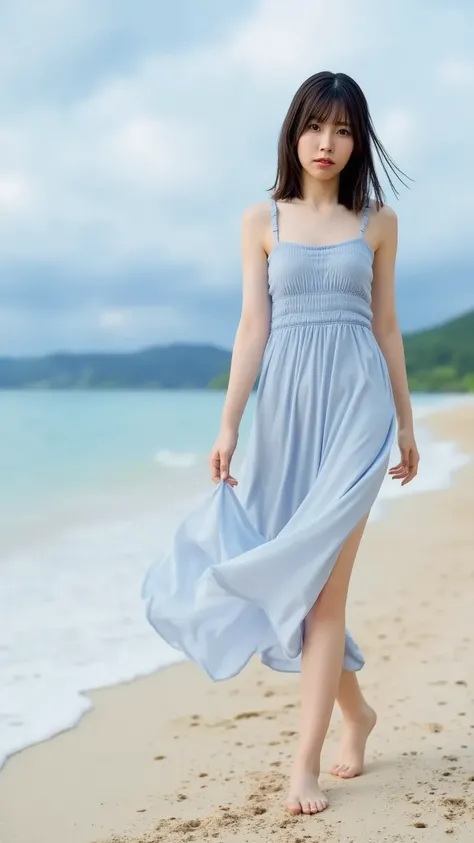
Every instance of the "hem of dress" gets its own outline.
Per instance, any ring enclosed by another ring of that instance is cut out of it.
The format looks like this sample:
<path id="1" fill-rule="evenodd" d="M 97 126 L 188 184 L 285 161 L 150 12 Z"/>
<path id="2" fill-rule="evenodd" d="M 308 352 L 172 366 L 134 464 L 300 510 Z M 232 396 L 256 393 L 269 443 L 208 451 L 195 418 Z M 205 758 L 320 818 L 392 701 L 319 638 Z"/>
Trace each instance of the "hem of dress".
<path id="1" fill-rule="evenodd" d="M 262 664 L 272 670 L 284 673 L 292 673 L 296 674 L 301 672 L 301 666 L 297 665 L 293 667 L 286 662 L 275 660 L 267 660 L 262 655 L 260 659 Z M 362 662 L 355 662 L 355 660 L 351 663 L 355 666 L 350 666 L 344 661 L 342 667 L 345 670 L 349 672 L 357 672 L 363 669 L 366 663 L 364 659 Z"/>
<path id="2" fill-rule="evenodd" d="M 283 653 L 287 656 L 287 660 L 266 660 L 262 652 L 257 646 L 244 664 L 244 667 L 256 653 L 260 653 L 260 660 L 267 667 L 283 672 L 297 673 L 301 672 L 300 666 L 294 669 L 286 665 L 292 660 L 296 661 L 301 659 L 303 644 L 303 638 L 301 630 L 306 617 L 314 606 L 332 574 L 343 547 L 358 524 L 370 515 L 371 507 L 357 522 L 342 540 L 334 554 L 334 561 L 328 574 L 321 588 L 312 605 L 307 611 L 305 616 L 295 624 L 300 631 L 300 644 L 296 653 L 291 653 L 283 643 L 277 629 L 271 619 L 263 602 L 252 599 L 232 588 L 218 572 L 215 567 L 210 568 L 207 573 L 211 576 L 224 593 L 231 595 L 254 606 L 263 612 L 275 639 Z M 344 657 L 342 667 L 347 670 L 352 671 L 360 670 L 366 663 L 361 653 L 361 660 L 348 656 L 344 653 Z M 357 666 L 349 667 L 350 663 Z M 206 674 L 210 675 L 207 669 Z"/>

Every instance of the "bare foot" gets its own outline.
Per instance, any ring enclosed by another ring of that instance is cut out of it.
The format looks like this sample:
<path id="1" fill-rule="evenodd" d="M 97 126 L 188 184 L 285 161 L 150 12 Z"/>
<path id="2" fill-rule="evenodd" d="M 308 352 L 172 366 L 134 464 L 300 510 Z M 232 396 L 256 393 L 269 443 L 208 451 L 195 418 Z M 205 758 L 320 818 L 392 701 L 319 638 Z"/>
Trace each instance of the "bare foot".
<path id="1" fill-rule="evenodd" d="M 362 717 L 356 721 L 344 721 L 342 740 L 339 753 L 338 760 L 329 771 L 334 775 L 344 778 L 350 778 L 358 776 L 362 774 L 364 766 L 364 758 L 366 742 L 376 723 L 377 718 L 376 713 L 373 709 L 368 706 Z"/>
<path id="2" fill-rule="evenodd" d="M 314 814 L 325 810 L 328 806 L 328 800 L 319 785 L 318 779 L 318 775 L 311 771 L 302 769 L 300 770 L 295 770 L 291 779 L 289 794 L 286 805 L 291 814 Z"/>

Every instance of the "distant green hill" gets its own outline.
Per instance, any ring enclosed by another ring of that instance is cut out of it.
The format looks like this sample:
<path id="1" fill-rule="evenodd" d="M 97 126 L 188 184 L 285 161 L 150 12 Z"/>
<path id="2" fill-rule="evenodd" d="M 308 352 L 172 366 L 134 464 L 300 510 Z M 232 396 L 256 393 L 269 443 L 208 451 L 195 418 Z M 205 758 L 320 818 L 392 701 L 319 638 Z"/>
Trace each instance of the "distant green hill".
<path id="1" fill-rule="evenodd" d="M 227 388 L 231 351 L 209 345 L 173 344 L 166 346 L 158 346 L 131 353 L 59 353 L 37 358 L 0 358 L 0 389 L 34 388 L 39 389 L 181 389 L 198 388 L 223 389 Z M 411 391 L 441 392 L 455 391 L 474 392 L 474 311 L 434 328 L 404 335 L 404 341 L 409 381 Z"/>
<path id="2" fill-rule="evenodd" d="M 442 392 L 474 392 L 474 311 L 470 311 L 462 316 L 431 329 L 409 334 L 404 336 L 404 343 L 408 377 L 411 391 Z"/>
<path id="3" fill-rule="evenodd" d="M 0 358 L 0 388 L 85 389 L 155 389 L 159 388 L 180 389 L 207 387 L 217 374 L 229 368 L 231 356 L 229 351 L 212 346 L 200 345 L 173 344 L 168 346 L 158 346 L 130 353 L 58 353 L 38 358 Z"/>

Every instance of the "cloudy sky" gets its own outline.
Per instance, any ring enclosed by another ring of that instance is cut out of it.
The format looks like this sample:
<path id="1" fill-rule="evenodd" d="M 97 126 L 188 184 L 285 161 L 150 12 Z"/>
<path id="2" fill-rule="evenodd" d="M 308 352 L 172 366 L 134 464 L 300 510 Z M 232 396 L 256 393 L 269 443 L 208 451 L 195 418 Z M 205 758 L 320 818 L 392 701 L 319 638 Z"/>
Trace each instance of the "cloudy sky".
<path id="1" fill-rule="evenodd" d="M 240 308 L 240 216 L 246 205 L 264 199 L 275 175 L 277 133 L 295 90 L 306 77 L 320 70 L 344 71 L 355 77 L 365 91 L 379 136 L 400 167 L 414 179 L 409 190 L 401 186 L 400 198 L 386 196 L 399 215 L 400 237 L 397 277 L 399 319 L 404 331 L 430 325 L 474 306 L 474 115 L 473 6 L 470 0 L 398 0 L 395 4 L 378 0 L 264 0 L 172 0 L 3 0 L 0 46 L 0 355 L 41 354 L 56 350 L 116 350 L 177 341 L 208 341 L 231 348 Z"/>

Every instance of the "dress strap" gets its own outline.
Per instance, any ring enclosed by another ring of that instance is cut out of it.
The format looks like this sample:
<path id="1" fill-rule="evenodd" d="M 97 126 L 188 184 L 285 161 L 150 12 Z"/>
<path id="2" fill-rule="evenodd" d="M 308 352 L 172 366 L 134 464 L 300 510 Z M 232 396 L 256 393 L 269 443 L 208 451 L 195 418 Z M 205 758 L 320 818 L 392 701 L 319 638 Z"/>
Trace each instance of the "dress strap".
<path id="1" fill-rule="evenodd" d="M 276 202 L 272 197 L 271 202 L 271 209 L 272 227 L 274 236 L 277 243 L 279 239 L 278 216 L 278 210 Z"/>
<path id="2" fill-rule="evenodd" d="M 370 202 L 367 202 L 367 203 L 365 207 L 360 230 L 360 234 L 362 237 L 364 233 L 367 226 L 368 221 L 370 212 Z"/>

